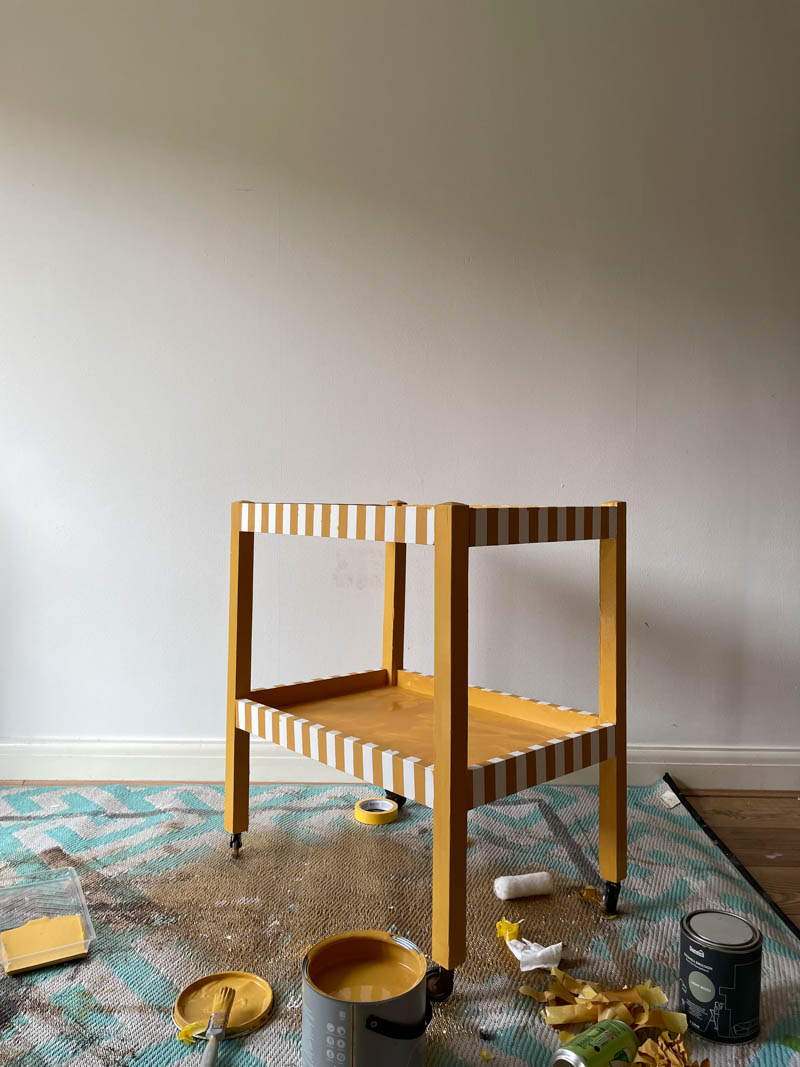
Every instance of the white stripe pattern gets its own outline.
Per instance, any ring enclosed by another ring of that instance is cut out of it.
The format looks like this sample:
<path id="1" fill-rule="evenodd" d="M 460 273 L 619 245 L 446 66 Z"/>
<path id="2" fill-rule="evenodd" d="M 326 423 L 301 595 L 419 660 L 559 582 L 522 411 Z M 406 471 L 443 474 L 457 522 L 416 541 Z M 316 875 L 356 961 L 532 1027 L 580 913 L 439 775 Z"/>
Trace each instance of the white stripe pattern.
<path id="1" fill-rule="evenodd" d="M 431 506 L 300 503 L 267 503 L 240 501 L 239 531 L 306 535 L 347 539 L 434 545 L 435 508 Z M 612 538 L 617 536 L 617 508 L 612 504 L 596 507 L 514 507 L 470 508 L 470 545 L 474 547 L 554 541 Z"/>
<path id="2" fill-rule="evenodd" d="M 363 780 L 373 784 L 375 780 L 375 773 L 373 767 L 373 750 L 379 747 L 374 743 L 367 743 L 362 746 L 363 774 Z"/>
<path id="3" fill-rule="evenodd" d="M 419 757 L 408 757 L 403 760 L 403 788 L 402 793 L 410 800 L 416 799 L 416 792 L 414 780 L 414 764 L 420 762 Z"/>
<path id="4" fill-rule="evenodd" d="M 617 507 L 613 504 L 589 508 L 577 506 L 519 508 L 515 507 L 501 507 L 471 508 L 470 545 L 474 547 L 493 545 L 522 544 L 539 542 L 613 538 L 617 537 Z M 591 524 L 586 520 L 591 514 Z"/>
<path id="5" fill-rule="evenodd" d="M 429 765 L 425 767 L 425 797 L 424 804 L 432 809 L 434 805 L 434 765 Z"/>
<path id="6" fill-rule="evenodd" d="M 384 787 L 391 791 L 395 791 L 394 786 L 394 778 L 393 757 L 396 753 L 395 750 L 386 750 L 382 752 L 382 771 Z"/>
<path id="7" fill-rule="evenodd" d="M 409 799 L 433 807 L 435 794 L 435 769 L 434 764 L 424 765 L 419 757 L 404 755 L 393 749 L 382 749 L 376 742 L 367 742 L 353 735 L 343 736 L 341 731 L 256 701 L 242 699 L 235 702 L 234 713 L 236 725 L 241 729 L 388 790 L 401 793 Z M 595 716 L 588 716 L 585 729 L 581 727 L 552 738 L 544 744 L 533 744 L 525 751 L 517 750 L 469 766 L 471 807 L 476 807 L 609 759 L 615 755 L 615 726 L 610 723 L 599 723 Z M 274 700 L 282 687 L 273 687 Z M 374 673 L 368 671 L 341 678 Z M 483 693 L 496 692 L 480 688 Z"/>
<path id="8" fill-rule="evenodd" d="M 434 545 L 435 510 L 432 506 L 384 505 L 347 505 L 312 503 L 259 503 L 240 501 L 240 532 L 278 533 L 305 536 L 310 525 L 311 536 L 371 541 L 409 543 Z M 422 531 L 418 536 L 419 516 L 423 516 Z"/>

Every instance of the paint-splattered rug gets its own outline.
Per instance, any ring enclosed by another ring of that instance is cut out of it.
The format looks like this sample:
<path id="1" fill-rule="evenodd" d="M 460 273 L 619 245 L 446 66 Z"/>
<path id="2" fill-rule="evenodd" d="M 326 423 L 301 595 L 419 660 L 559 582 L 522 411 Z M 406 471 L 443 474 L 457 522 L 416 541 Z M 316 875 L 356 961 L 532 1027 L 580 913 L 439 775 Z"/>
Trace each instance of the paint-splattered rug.
<path id="1" fill-rule="evenodd" d="M 22 1067 L 128 1067 L 165 1067 L 199 1062 L 200 1052 L 177 1043 L 170 1010 L 178 989 L 202 974 L 223 969 L 254 970 L 269 979 L 277 996 L 274 1017 L 260 1032 L 225 1045 L 219 1067 L 291 1067 L 300 1063 L 300 964 L 306 949 L 313 941 L 345 928 L 381 927 L 408 935 L 425 950 L 430 944 L 431 811 L 409 803 L 399 822 L 379 828 L 361 826 L 351 817 L 354 803 L 369 788 L 277 786 L 252 789 L 251 824 L 239 861 L 231 860 L 221 820 L 222 792 L 214 787 L 116 786 L 0 789 L 0 883 L 11 884 L 68 865 L 78 869 L 99 937 L 89 959 L 0 980 L 0 1063 Z M 478 1065 L 482 1048 L 492 1050 L 497 1067 L 546 1066 L 557 1040 L 535 1013 L 539 1005 L 517 993 L 521 980 L 515 959 L 495 937 L 495 921 L 503 915 L 524 920 L 523 933 L 533 941 L 565 943 L 564 966 L 578 975 L 618 985 L 654 978 L 677 1008 L 678 923 L 682 913 L 704 905 L 734 910 L 755 922 L 765 933 L 761 1039 L 749 1046 L 727 1047 L 691 1040 L 693 1054 L 716 1065 L 789 1065 L 795 1054 L 779 1039 L 800 1032 L 800 942 L 682 808 L 664 808 L 660 785 L 630 790 L 630 872 L 623 889 L 621 918 L 609 922 L 578 894 L 585 882 L 599 883 L 596 865 L 596 792 L 589 788 L 544 786 L 470 813 L 469 962 L 459 971 L 454 996 L 436 1011 L 427 1042 L 429 1067 Z M 551 869 L 557 886 L 553 897 L 503 904 L 492 895 L 492 881 L 499 873 Z M 526 980 L 543 989 L 547 978 L 540 972 Z"/>

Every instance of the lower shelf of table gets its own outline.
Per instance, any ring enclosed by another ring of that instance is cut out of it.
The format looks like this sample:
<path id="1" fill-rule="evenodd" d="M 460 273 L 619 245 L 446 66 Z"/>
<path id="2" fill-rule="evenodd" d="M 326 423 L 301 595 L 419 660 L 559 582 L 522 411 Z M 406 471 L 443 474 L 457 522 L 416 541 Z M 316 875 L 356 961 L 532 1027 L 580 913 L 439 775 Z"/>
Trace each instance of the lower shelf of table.
<path id="1" fill-rule="evenodd" d="M 239 728 L 363 780 L 433 807 L 434 783 L 433 678 L 402 671 L 396 686 L 387 685 L 386 671 L 374 671 L 251 692 L 252 699 L 237 701 L 236 722 Z M 471 686 L 469 696 L 468 758 L 469 792 L 472 808 L 614 757 L 614 726 L 574 709 Z"/>

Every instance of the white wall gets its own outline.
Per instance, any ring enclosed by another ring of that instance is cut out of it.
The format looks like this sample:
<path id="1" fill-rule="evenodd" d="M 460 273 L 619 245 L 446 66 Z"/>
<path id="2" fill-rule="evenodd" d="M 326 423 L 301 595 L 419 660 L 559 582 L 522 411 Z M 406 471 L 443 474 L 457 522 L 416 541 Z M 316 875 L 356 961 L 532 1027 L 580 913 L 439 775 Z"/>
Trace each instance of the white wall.
<path id="1" fill-rule="evenodd" d="M 447 0 L 242 0 L 226 5 L 203 0 L 6 0 L 0 11 L 0 636 L 0 733 L 13 737 L 214 738 L 223 734 L 227 611 L 228 503 L 234 499 L 585 504 L 629 500 L 630 740 L 643 746 L 797 746 L 800 614 L 798 572 L 800 401 L 800 180 L 797 116 L 800 7 L 788 2 L 676 4 Z M 595 707 L 596 544 L 488 550 L 472 559 L 471 676 L 478 683 Z M 380 546 L 259 539 L 256 680 L 265 684 L 377 664 L 383 550 Z M 431 670 L 431 560 L 421 548 L 412 559 L 407 664 Z"/>

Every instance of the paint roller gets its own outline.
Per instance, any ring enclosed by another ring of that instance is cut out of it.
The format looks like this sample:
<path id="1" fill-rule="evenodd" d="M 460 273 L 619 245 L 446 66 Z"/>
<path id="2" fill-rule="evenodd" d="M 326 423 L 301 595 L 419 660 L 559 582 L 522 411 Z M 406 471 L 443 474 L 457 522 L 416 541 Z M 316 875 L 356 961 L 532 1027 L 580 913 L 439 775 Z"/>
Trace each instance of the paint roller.
<path id="1" fill-rule="evenodd" d="M 494 893 L 500 900 L 507 900 L 530 896 L 549 895 L 553 890 L 553 878 L 549 872 L 531 872 L 526 874 L 503 876 L 494 879 Z"/>

